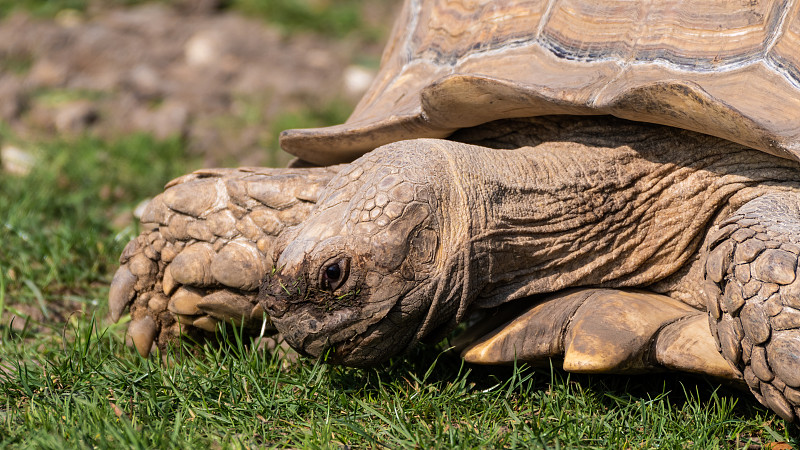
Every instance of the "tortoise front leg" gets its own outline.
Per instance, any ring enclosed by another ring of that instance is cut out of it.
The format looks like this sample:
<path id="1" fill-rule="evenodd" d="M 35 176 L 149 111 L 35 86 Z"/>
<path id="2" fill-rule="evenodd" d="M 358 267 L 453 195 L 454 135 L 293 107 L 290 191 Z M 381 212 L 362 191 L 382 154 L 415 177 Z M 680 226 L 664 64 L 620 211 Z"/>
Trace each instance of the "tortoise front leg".
<path id="1" fill-rule="evenodd" d="M 467 362 L 482 364 L 509 364 L 516 361 L 547 365 L 552 357 L 563 362 L 563 370 L 580 373 L 638 373 L 668 369 L 706 375 L 736 383 L 742 378 L 716 350 L 716 343 L 709 333 L 705 313 L 672 298 L 651 292 L 611 289 L 581 288 L 550 295 L 524 310 L 512 311 L 511 317 L 498 317 L 499 323 L 492 318 L 469 328 L 458 340 L 468 345 L 461 354 Z"/>
<path id="2" fill-rule="evenodd" d="M 712 238 L 706 262 L 706 290 L 711 331 L 717 339 L 722 355 L 742 372 L 749 387 L 758 400 L 791 422 L 800 416 L 800 277 L 798 273 L 798 256 L 800 252 L 800 196 L 792 193 L 773 193 L 752 200 L 721 224 L 718 234 Z"/>
<path id="3" fill-rule="evenodd" d="M 154 198 L 142 216 L 142 233 L 127 245 L 120 259 L 121 265 L 114 277 L 109 294 L 109 308 L 115 322 L 130 305 L 132 319 L 127 332 L 131 342 L 143 356 L 149 355 L 153 344 L 163 347 L 180 335 L 200 339 L 213 334 L 220 322 L 232 322 L 258 334 L 263 326 L 263 312 L 256 299 L 259 286 L 272 266 L 272 245 L 283 230 L 304 220 L 328 182 L 338 171 L 338 167 L 297 169 L 205 169 L 179 178 L 168 184 L 165 192 Z M 270 325 L 267 331 L 275 331 Z"/>

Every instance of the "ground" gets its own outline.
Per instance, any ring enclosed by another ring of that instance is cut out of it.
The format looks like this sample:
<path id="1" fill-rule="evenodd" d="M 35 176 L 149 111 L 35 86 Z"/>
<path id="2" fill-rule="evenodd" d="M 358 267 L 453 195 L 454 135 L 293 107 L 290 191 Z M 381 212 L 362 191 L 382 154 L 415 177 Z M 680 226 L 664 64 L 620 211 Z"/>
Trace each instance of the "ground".
<path id="1" fill-rule="evenodd" d="M 463 365 L 445 342 L 418 349 L 379 368 L 359 371 L 305 360 L 293 363 L 265 345 L 245 345 L 233 329 L 220 347 L 204 346 L 191 358 L 174 351 L 168 361 L 141 358 L 123 344 L 126 321 L 110 324 L 105 299 L 123 245 L 139 232 L 133 214 L 142 201 L 160 191 L 169 179 L 202 166 L 283 165 L 290 158 L 277 150 L 277 133 L 284 128 L 343 122 L 375 69 L 397 5 L 390 1 L 327 0 L 188 0 L 169 2 L 54 0 L 0 1 L 0 252 L 0 447 L 197 447 L 456 447 L 573 446 L 592 447 L 787 448 L 798 441 L 797 430 L 755 403 L 748 393 L 729 389 L 713 381 L 664 374 L 652 376 L 573 376 L 545 368 L 488 368 Z"/>

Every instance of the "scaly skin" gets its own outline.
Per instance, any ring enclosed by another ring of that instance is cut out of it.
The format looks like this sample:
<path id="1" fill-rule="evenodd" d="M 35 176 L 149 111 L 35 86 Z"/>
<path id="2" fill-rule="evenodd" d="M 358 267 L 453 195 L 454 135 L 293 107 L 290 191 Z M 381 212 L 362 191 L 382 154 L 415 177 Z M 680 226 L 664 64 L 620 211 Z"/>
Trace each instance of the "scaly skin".
<path id="1" fill-rule="evenodd" d="M 705 279 L 720 244 L 740 238 L 734 227 L 763 227 L 777 246 L 788 248 L 785 228 L 751 222 L 777 209 L 760 207 L 765 198 L 784 206 L 798 193 L 798 165 L 721 140 L 684 131 L 605 118 L 566 118 L 502 121 L 458 132 L 450 138 L 479 144 L 481 148 L 442 140 L 405 141 L 387 146 L 326 174 L 331 183 L 318 182 L 313 212 L 284 214 L 300 225 L 270 236 L 271 251 L 242 253 L 240 260 L 260 267 L 251 274 L 267 273 L 263 266 L 276 260 L 278 271 L 262 285 L 262 304 L 279 330 L 296 349 L 314 356 L 332 348 L 332 362 L 361 366 L 375 364 L 423 339 L 448 329 L 474 311 L 529 296 L 576 286 L 648 288 L 704 311 L 707 303 L 723 355 L 740 369 L 759 399 L 790 420 L 799 401 L 788 367 L 795 367 L 798 341 L 790 296 L 798 290 L 787 277 L 779 295 L 781 302 L 749 299 L 744 307 L 728 307 L 725 282 L 745 275 L 740 263 L 726 265 L 714 280 Z M 177 331 L 166 326 L 176 307 L 157 313 L 141 299 L 174 283 L 176 272 L 184 287 L 217 293 L 219 309 L 243 295 L 252 308 L 256 275 L 244 277 L 246 289 L 222 283 L 214 274 L 214 254 L 231 243 L 232 237 L 216 236 L 210 251 L 188 251 L 201 244 L 197 238 L 171 234 L 171 220 L 152 213 L 185 262 L 156 261 L 157 269 L 143 272 L 133 256 L 148 253 L 142 246 L 122 256 L 128 271 L 138 271 L 134 282 L 114 280 L 112 312 L 116 298 L 134 297 L 132 335 L 145 335 L 133 326 L 158 313 L 162 332 L 155 342 L 163 343 Z M 217 201 L 203 204 L 238 212 L 237 221 L 260 202 L 236 200 L 224 205 Z M 187 207 L 160 202 L 150 209 L 176 214 Z M 209 214 L 197 211 L 184 212 L 185 227 Z M 236 179 L 240 172 L 212 172 L 208 179 Z M 791 208 L 776 215 L 784 223 L 798 218 Z M 157 243 L 160 235 L 148 230 L 138 240 Z M 770 342 L 749 336 L 767 326 Z M 759 265 L 780 271 L 783 262 L 773 259 Z M 231 199 L 241 194 L 223 181 Z M 763 320 L 759 309 L 772 308 L 765 315 L 782 318 Z M 224 321 L 237 315 L 217 312 Z M 256 183 L 279 186 L 266 178 Z M 516 149 L 506 153 L 486 147 Z"/>
<path id="2" fill-rule="evenodd" d="M 202 170 L 170 182 L 165 192 L 152 200 L 142 217 L 143 233 L 127 246 L 120 259 L 121 266 L 113 279 L 109 301 L 112 317 L 115 322 L 130 304 L 132 320 L 128 332 L 130 340 L 142 355 L 150 354 L 152 344 L 164 347 L 181 334 L 198 340 L 212 336 L 219 322 L 232 322 L 243 326 L 250 334 L 275 331 L 269 322 L 264 323 L 263 310 L 256 299 L 259 285 L 273 265 L 270 259 L 275 239 L 288 227 L 297 224 L 307 216 L 322 189 L 337 171 L 338 167 L 305 169 L 257 169 L 253 168 Z"/>
<path id="3" fill-rule="evenodd" d="M 795 193 L 777 193 L 760 197 L 746 204 L 724 221 L 712 244 L 706 264 L 706 291 L 711 331 L 717 337 L 722 354 L 742 372 L 749 387 L 759 400 L 787 420 L 793 420 L 800 416 L 800 281 L 797 273 L 800 250 L 800 196 Z"/>
<path id="4" fill-rule="evenodd" d="M 505 152 L 441 140 L 420 139 L 383 146 L 353 163 L 334 177 L 309 218 L 279 238 L 277 271 L 263 286 L 264 307 L 285 339 L 297 350 L 316 357 L 330 349 L 330 361 L 359 367 L 378 363 L 434 333 L 451 328 L 470 312 L 522 298 L 579 286 L 614 287 L 648 287 L 703 309 L 701 293 L 707 289 L 704 266 L 709 246 L 716 248 L 719 224 L 726 226 L 732 211 L 753 209 L 754 222 L 765 209 L 756 205 L 769 199 L 797 198 L 800 192 L 797 163 L 776 158 L 721 140 L 661 127 L 617 123 L 613 138 L 593 133 L 585 124 L 562 134 L 570 139 Z M 779 306 L 786 320 L 779 323 L 749 312 L 759 329 L 776 330 L 765 352 L 777 376 L 765 375 L 773 384 L 748 382 L 756 392 L 765 392 L 765 403 L 791 421 L 797 399 L 793 376 L 800 342 L 790 300 Z M 736 348 L 746 333 L 729 325 L 740 306 L 724 309 L 718 334 L 724 357 L 745 369 L 745 377 L 754 378 Z M 789 272 L 783 260 L 772 254 L 762 265 L 762 272 Z M 796 261 L 793 255 L 790 275 L 780 279 L 793 293 Z M 777 212 L 781 220 L 798 220 L 797 207 Z M 723 279 L 738 276 L 726 266 Z M 721 304 L 731 303 L 729 296 L 722 295 Z M 792 232 L 785 228 L 777 236 Z"/>

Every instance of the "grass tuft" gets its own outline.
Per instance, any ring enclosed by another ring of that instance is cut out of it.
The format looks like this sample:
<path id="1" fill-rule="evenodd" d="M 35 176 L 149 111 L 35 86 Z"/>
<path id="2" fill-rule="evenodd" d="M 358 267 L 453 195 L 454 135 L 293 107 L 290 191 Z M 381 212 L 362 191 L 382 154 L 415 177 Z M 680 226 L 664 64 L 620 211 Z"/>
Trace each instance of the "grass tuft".
<path id="1" fill-rule="evenodd" d="M 197 356 L 176 358 L 177 349 L 167 364 L 158 357 L 145 359 L 123 345 L 118 326 L 103 326 L 95 315 L 73 316 L 62 335 L 43 337 L 16 335 L 0 343 L 0 447 L 81 447 L 188 448 L 200 445 L 230 448 L 262 446 L 318 447 L 459 448 L 517 447 L 654 448 L 726 448 L 781 441 L 797 444 L 796 434 L 763 410 L 705 382 L 671 377 L 575 377 L 553 370 L 535 370 L 524 366 L 495 369 L 468 366 L 441 347 L 420 349 L 379 369 L 365 370 L 336 367 L 302 359 L 297 364 L 245 342 L 237 329 L 226 332 L 229 346 L 203 346 Z"/>
<path id="2" fill-rule="evenodd" d="M 37 305 L 44 319 L 52 320 L 50 308 L 66 299 L 77 300 L 99 280 L 103 281 L 116 265 L 119 252 L 137 231 L 132 212 L 133 206 L 142 199 L 156 194 L 167 181 L 187 171 L 192 165 L 183 156 L 182 144 L 177 140 L 157 141 L 146 135 L 133 135 L 112 143 L 86 137 L 71 141 L 65 140 L 25 146 L 25 151 L 33 155 L 37 162 L 27 176 L 3 175 L 0 179 L 0 247 L 0 305 L 28 303 Z"/>

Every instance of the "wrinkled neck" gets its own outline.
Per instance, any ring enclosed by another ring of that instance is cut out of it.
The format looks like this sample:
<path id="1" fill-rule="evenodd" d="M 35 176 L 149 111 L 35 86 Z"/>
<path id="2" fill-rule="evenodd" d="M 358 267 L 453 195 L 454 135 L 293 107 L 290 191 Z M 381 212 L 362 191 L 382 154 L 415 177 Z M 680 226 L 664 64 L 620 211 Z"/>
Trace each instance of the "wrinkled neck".
<path id="1" fill-rule="evenodd" d="M 605 145 L 594 136 L 590 145 L 574 142 L 553 142 L 512 150 L 496 150 L 474 147 L 451 149 L 446 163 L 448 200 L 443 206 L 452 252 L 463 252 L 465 292 L 472 298 L 462 300 L 480 307 L 490 307 L 517 298 L 578 286 L 644 286 L 673 274 L 696 253 L 711 222 L 731 195 L 765 180 L 793 180 L 797 172 L 796 164 L 713 138 L 656 127 L 639 127 L 636 133 L 616 136 Z M 630 145 L 619 147 L 620 136 Z"/>

